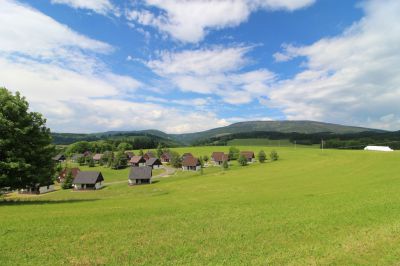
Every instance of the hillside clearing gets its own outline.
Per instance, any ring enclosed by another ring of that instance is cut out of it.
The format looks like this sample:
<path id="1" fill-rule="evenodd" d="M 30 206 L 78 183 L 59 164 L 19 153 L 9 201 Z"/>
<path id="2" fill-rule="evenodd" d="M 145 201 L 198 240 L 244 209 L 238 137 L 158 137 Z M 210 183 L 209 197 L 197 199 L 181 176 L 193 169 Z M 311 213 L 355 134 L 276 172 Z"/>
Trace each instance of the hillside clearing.
<path id="1" fill-rule="evenodd" d="M 0 265 L 16 264 L 47 265 L 63 264 L 82 265 L 94 264 L 123 265 L 230 264 L 253 264 L 257 265 L 274 264 L 293 264 L 298 265 L 321 264 L 396 264 L 400 259 L 400 203 L 399 152 L 387 153 L 327 150 L 275 147 L 282 159 L 274 163 L 254 164 L 244 167 L 233 165 L 227 172 L 215 166 L 205 169 L 204 174 L 179 171 L 175 176 L 157 179 L 155 184 L 129 188 L 126 183 L 116 183 L 96 192 L 83 192 L 59 191 L 40 196 L 24 197 L 33 201 L 0 204 Z M 196 156 L 209 154 L 213 151 L 227 151 L 229 147 L 193 147 L 177 149 L 180 153 L 191 152 Z M 106 172 L 102 170 L 106 181 L 127 179 L 126 170 Z M 257 153 L 261 147 L 238 147 L 242 150 L 252 150 Z M 263 147 L 268 154 L 271 148 Z"/>

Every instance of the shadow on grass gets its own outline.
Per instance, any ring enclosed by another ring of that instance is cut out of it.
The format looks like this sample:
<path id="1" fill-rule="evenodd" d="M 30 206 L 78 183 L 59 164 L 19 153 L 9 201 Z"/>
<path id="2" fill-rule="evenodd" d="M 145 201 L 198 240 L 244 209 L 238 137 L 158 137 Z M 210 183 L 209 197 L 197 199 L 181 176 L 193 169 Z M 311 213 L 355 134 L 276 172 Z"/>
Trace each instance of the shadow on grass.
<path id="1" fill-rule="evenodd" d="M 87 202 L 91 202 L 99 200 L 97 199 L 76 199 L 56 200 L 41 200 L 21 199 L 0 199 L 0 208 L 1 206 L 14 205 L 35 205 L 54 204 L 72 203 Z"/>
<path id="2" fill-rule="evenodd" d="M 160 182 L 160 180 L 152 180 L 151 184 L 155 184 Z"/>

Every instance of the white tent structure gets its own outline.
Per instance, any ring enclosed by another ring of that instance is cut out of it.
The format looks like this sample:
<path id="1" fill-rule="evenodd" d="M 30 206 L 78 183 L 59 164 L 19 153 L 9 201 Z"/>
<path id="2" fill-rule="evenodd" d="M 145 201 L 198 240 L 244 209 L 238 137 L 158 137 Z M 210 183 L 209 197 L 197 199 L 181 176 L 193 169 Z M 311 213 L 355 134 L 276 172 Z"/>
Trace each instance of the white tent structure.
<path id="1" fill-rule="evenodd" d="M 394 150 L 387 146 L 368 146 L 364 148 L 364 150 L 373 151 L 377 151 L 390 152 Z"/>

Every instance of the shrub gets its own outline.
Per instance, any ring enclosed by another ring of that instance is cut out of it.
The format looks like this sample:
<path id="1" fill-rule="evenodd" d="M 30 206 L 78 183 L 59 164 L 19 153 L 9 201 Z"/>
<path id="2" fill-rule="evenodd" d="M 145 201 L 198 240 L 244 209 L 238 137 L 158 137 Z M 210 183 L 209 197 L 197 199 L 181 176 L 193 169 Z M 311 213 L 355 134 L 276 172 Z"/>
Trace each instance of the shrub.
<path id="1" fill-rule="evenodd" d="M 172 150 L 171 155 L 170 163 L 173 167 L 178 168 L 182 167 L 182 159 L 179 153 L 178 153 L 174 151 L 173 152 Z"/>
<path id="2" fill-rule="evenodd" d="M 238 159 L 238 163 L 242 166 L 246 166 L 248 163 L 247 158 L 242 154 L 241 154 Z"/>
<path id="3" fill-rule="evenodd" d="M 270 154 L 270 157 L 271 161 L 276 161 L 280 158 L 279 157 L 278 153 L 274 150 L 272 150 Z"/>
<path id="4" fill-rule="evenodd" d="M 259 162 L 264 163 L 266 159 L 266 154 L 262 149 L 258 154 L 258 158 Z"/>
<path id="5" fill-rule="evenodd" d="M 68 189 L 72 188 L 73 178 L 72 172 L 71 169 L 69 169 L 65 177 L 64 181 L 61 186 L 63 190 L 64 189 Z"/>
<path id="6" fill-rule="evenodd" d="M 95 167 L 95 162 L 91 156 L 88 160 L 88 166 L 91 167 Z"/>
<path id="7" fill-rule="evenodd" d="M 228 169 L 229 168 L 229 164 L 227 160 L 223 161 L 223 162 L 222 166 L 224 170 Z"/>

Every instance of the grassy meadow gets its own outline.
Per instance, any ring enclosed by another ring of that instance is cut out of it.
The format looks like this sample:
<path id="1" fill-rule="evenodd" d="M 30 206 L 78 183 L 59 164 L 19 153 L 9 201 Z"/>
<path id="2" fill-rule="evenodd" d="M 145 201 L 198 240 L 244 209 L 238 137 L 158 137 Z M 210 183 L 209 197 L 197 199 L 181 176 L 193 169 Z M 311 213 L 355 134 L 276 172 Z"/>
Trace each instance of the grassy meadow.
<path id="1" fill-rule="evenodd" d="M 64 190 L 38 196 L 27 196 L 13 203 L 0 202 L 0 265 L 176 265 L 311 265 L 322 264 L 345 265 L 391 265 L 400 264 L 400 152 L 384 153 L 377 152 L 311 149 L 298 147 L 275 147 L 281 159 L 275 162 L 257 163 L 240 168 L 234 161 L 231 168 L 225 171 L 218 167 L 205 168 L 203 174 L 179 171 L 171 177 L 156 178 L 154 184 L 142 186 L 130 187 L 126 183 L 116 182 L 99 191 L 87 192 L 75 192 Z M 175 149 L 180 153 L 191 152 L 196 156 L 209 154 L 213 151 L 228 151 L 228 147 L 192 147 Z M 116 171 L 104 168 L 98 168 L 103 172 L 106 182 L 127 180 L 128 169 Z M 269 154 L 271 147 L 251 146 L 241 146 L 240 150 L 253 150 L 257 153 L 262 148 Z"/>

